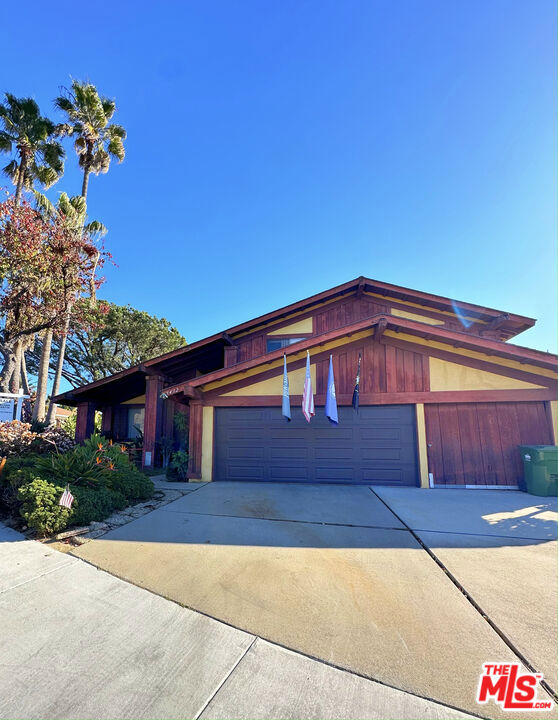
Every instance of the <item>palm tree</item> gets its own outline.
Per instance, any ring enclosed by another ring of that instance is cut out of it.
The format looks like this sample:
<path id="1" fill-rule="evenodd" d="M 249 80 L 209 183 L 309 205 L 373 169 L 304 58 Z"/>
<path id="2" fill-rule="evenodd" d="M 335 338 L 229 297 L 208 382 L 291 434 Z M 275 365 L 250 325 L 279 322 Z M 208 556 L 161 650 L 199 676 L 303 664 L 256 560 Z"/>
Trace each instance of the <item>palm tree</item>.
<path id="1" fill-rule="evenodd" d="M 68 122 L 60 128 L 66 135 L 75 136 L 74 147 L 79 159 L 79 166 L 83 169 L 82 198 L 87 198 L 89 177 L 91 173 L 97 174 L 108 172 L 112 156 L 120 162 L 124 159 L 125 153 L 123 141 L 126 137 L 126 130 L 119 124 L 109 124 L 116 110 L 115 101 L 100 96 L 94 84 L 72 80 L 71 89 L 66 89 L 64 94 L 55 99 L 55 106 L 66 114 Z"/>
<path id="2" fill-rule="evenodd" d="M 72 231 L 79 234 L 83 232 L 100 237 L 107 233 L 104 225 L 98 221 L 91 221 L 86 224 L 86 203 L 84 198 L 80 195 L 69 198 L 66 193 L 62 192 L 55 207 L 44 194 L 34 191 L 37 209 L 46 217 L 58 216 L 63 218 L 65 225 Z M 33 410 L 33 419 L 44 420 L 52 337 L 52 329 L 47 329 L 43 339 L 37 385 L 37 394 Z M 62 375 L 63 363 L 65 353 L 66 337 L 73 304 L 73 299 L 68 299 L 67 317 L 68 325 L 60 340 L 60 346 L 51 395 L 53 397 L 58 394 Z M 46 418 L 47 424 L 52 424 L 55 419 L 56 405 L 51 401 Z"/>
<path id="3" fill-rule="evenodd" d="M 63 175 L 65 153 L 61 144 L 53 138 L 57 131 L 57 126 L 51 121 L 41 115 L 37 103 L 31 98 L 18 98 L 6 92 L 4 104 L 0 104 L 0 151 L 12 154 L 14 145 L 18 156 L 12 159 L 2 170 L 16 185 L 15 201 L 20 202 L 23 189 L 32 189 L 36 180 L 47 189 Z"/>

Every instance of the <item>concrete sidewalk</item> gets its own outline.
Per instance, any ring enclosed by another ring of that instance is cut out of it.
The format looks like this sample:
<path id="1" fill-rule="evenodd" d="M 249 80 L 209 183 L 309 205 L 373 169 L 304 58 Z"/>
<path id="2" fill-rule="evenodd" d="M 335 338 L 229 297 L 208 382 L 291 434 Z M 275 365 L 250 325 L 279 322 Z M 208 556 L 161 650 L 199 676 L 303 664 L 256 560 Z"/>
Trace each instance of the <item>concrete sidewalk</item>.
<path id="1" fill-rule="evenodd" d="M 74 557 L 63 555 L 0 525 L 0 565 L 2 569 L 0 592 L 0 688 L 0 717 L 6 719 L 47 718 L 299 718 L 462 718 L 473 717 L 441 705 L 360 677 L 284 649 L 174 603 L 114 577 Z"/>

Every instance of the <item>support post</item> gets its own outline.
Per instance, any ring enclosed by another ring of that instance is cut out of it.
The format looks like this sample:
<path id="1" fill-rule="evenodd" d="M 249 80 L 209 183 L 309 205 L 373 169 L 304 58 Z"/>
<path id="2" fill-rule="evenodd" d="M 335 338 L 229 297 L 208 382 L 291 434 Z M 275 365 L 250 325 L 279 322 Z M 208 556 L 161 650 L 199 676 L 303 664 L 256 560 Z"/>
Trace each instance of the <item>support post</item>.
<path id="1" fill-rule="evenodd" d="M 113 408 L 112 406 L 106 406 L 102 408 L 102 417 L 101 432 L 103 436 L 112 435 Z"/>
<path id="2" fill-rule="evenodd" d="M 430 488 L 428 469 L 428 452 L 426 435 L 424 403 L 417 403 L 415 407 L 416 409 L 416 418 L 417 438 L 420 480 L 420 488 Z"/>
<path id="3" fill-rule="evenodd" d="M 201 479 L 202 442 L 203 420 L 203 407 L 200 402 L 191 401 L 190 406 L 189 444 L 189 454 L 188 479 Z"/>
<path id="4" fill-rule="evenodd" d="M 96 404 L 92 402 L 83 402 L 78 404 L 77 408 L 76 425 L 75 438 L 77 442 L 82 442 L 94 433 Z"/>
<path id="5" fill-rule="evenodd" d="M 156 442 L 160 439 L 162 422 L 163 401 L 160 396 L 163 389 L 163 378 L 156 375 L 151 375 L 146 377 L 146 381 L 144 429 L 142 460 L 142 467 L 148 467 L 149 468 L 154 466 Z"/>

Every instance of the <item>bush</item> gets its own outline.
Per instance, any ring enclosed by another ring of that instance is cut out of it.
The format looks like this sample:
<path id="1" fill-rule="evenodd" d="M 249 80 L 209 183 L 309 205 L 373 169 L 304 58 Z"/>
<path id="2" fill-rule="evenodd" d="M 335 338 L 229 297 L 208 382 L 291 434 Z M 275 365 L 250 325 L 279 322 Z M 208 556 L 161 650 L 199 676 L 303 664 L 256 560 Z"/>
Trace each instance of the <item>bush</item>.
<path id="1" fill-rule="evenodd" d="M 167 469 L 167 477 L 170 479 L 174 479 L 184 481 L 187 479 L 187 475 L 189 455 L 187 452 L 179 450 L 173 453 Z"/>
<path id="2" fill-rule="evenodd" d="M 75 499 L 72 509 L 71 525 L 86 525 L 93 521 L 101 521 L 107 518 L 115 510 L 120 510 L 127 506 L 127 501 L 121 493 L 113 491 L 105 487 L 94 489 L 86 487 L 70 488 Z"/>
<path id="3" fill-rule="evenodd" d="M 75 442 L 65 430 L 52 427 L 45 428 L 43 423 L 24 423 L 16 420 L 0 423 L 0 456 L 8 457 L 19 456 L 29 453 L 49 453 L 55 451 L 59 453 L 67 452 L 75 447 Z"/>
<path id="4" fill-rule="evenodd" d="M 58 503 L 65 488 L 56 486 L 39 477 L 35 477 L 32 481 L 19 488 L 18 492 L 19 498 L 24 502 L 19 512 L 29 527 L 34 528 L 40 537 L 60 531 L 67 527 L 72 510 L 61 507 Z"/>
<path id="5" fill-rule="evenodd" d="M 0 501 L 4 508 L 13 513 L 19 511 L 24 520 L 41 535 L 58 532 L 70 525 L 82 525 L 94 521 L 102 521 L 115 510 L 120 510 L 132 503 L 151 498 L 155 489 L 151 480 L 132 465 L 123 447 L 107 442 L 104 437 L 94 436 L 82 444 L 63 454 L 53 453 L 49 455 L 31 454 L 9 457 L 0 472 Z M 65 485 L 69 485 L 75 499 L 71 510 L 60 507 L 58 503 Z"/>
<path id="6" fill-rule="evenodd" d="M 31 430 L 31 424 L 15 420 L 0 423 L 0 455 L 6 457 L 23 454 L 31 451 L 31 446 L 38 435 Z"/>

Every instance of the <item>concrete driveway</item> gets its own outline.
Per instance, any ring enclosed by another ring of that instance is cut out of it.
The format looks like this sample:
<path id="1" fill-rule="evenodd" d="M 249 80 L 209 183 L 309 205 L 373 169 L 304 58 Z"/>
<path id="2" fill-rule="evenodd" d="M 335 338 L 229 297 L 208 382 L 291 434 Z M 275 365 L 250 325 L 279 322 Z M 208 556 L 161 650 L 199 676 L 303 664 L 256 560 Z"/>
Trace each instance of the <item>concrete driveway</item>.
<path id="1" fill-rule="evenodd" d="M 215 483 L 198 487 L 184 497 L 77 549 L 74 554 L 124 579 L 264 639 L 425 698 L 488 717 L 505 717 L 494 704 L 479 708 L 474 699 L 483 661 L 518 661 L 518 654 L 547 677 L 551 686 L 556 688 L 556 643 L 552 636 L 556 614 L 556 502 L 515 492 L 454 491 L 281 484 Z M 430 549 L 498 627 L 495 631 L 423 546 Z"/>

